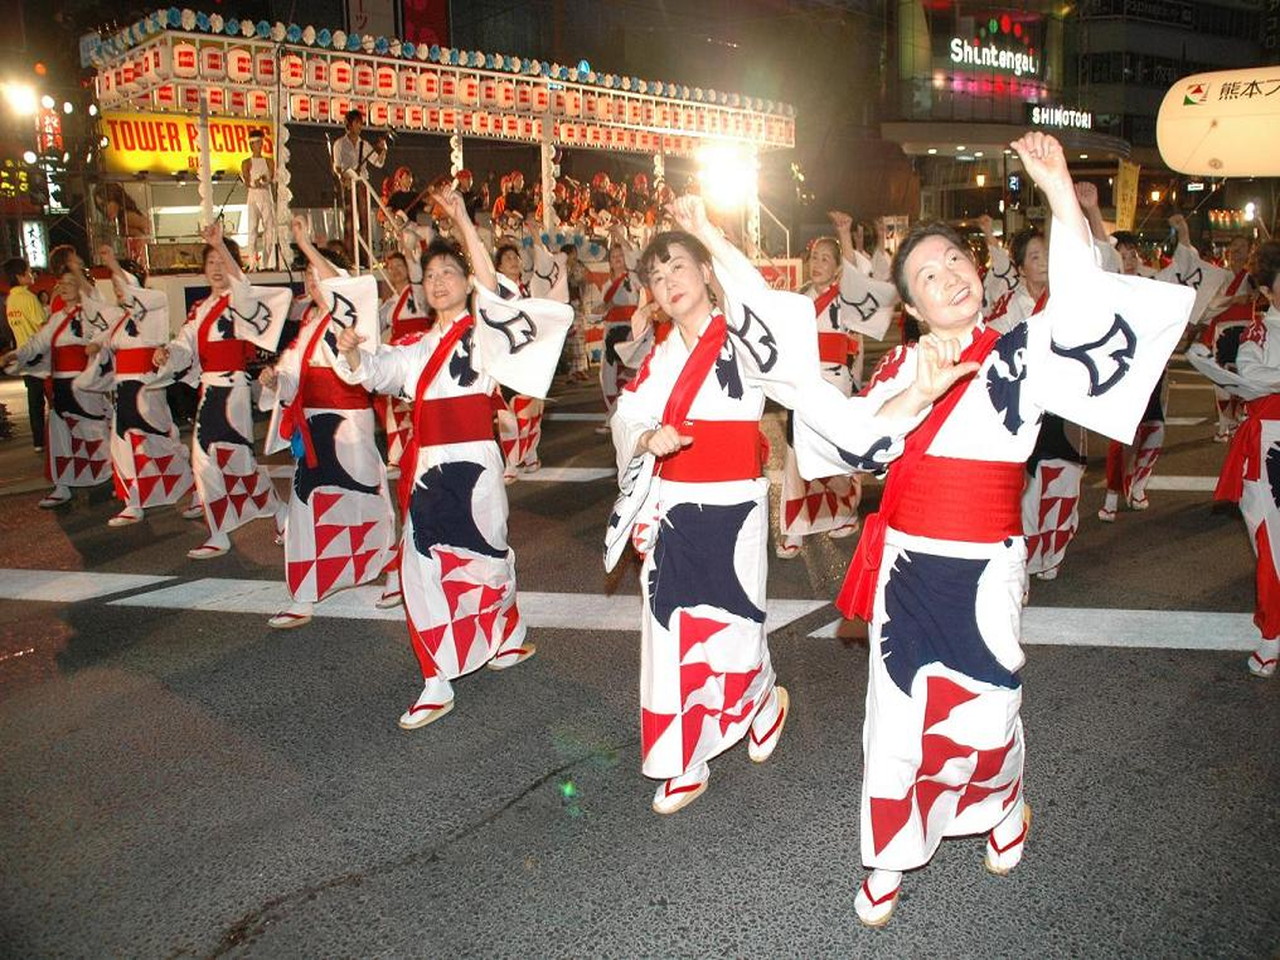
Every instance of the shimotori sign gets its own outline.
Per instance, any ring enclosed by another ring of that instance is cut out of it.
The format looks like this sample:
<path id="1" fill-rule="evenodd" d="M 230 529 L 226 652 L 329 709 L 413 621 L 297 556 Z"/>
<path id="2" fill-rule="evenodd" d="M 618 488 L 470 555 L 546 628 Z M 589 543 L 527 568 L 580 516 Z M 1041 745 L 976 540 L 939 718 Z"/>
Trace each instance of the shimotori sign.
<path id="1" fill-rule="evenodd" d="M 1093 116 L 1091 112 L 1058 105 L 1045 105 L 1027 104 L 1027 121 L 1031 126 L 1073 130 L 1093 130 Z"/>

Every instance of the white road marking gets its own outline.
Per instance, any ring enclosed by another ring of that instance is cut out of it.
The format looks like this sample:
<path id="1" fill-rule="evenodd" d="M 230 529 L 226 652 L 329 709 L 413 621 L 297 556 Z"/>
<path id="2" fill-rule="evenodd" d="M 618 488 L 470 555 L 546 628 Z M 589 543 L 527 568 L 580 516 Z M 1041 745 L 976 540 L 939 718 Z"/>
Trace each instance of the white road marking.
<path id="1" fill-rule="evenodd" d="M 615 479 L 617 474 L 614 468 L 605 467 L 601 468 L 579 467 L 544 467 L 531 473 L 523 471 L 519 474 L 520 481 L 557 482 L 591 482 L 604 479 Z"/>
<path id="2" fill-rule="evenodd" d="M 174 577 L 148 575 L 14 569 L 1 569 L 0 574 L 0 599 L 54 602 L 76 602 L 171 581 Z"/>
<path id="3" fill-rule="evenodd" d="M 1165 422 L 1167 426 L 1194 426 L 1206 422 L 1207 417 L 1166 417 Z"/>
<path id="4" fill-rule="evenodd" d="M 1030 645 L 1056 645 L 1199 650 L 1251 651 L 1256 647 L 1259 635 L 1251 614 L 1190 611 L 1157 611 L 1081 608 L 1031 607 L 1024 608 L 1022 619 L 1022 643 Z M 837 620 L 810 634 L 814 638 L 833 638 L 841 622 Z"/>
<path id="5" fill-rule="evenodd" d="M 1192 382 L 1182 383 L 1170 383 L 1170 389 L 1185 390 L 1213 390 L 1214 384 L 1207 382 L 1196 383 Z"/>
<path id="6" fill-rule="evenodd" d="M 565 421 L 585 421 L 602 422 L 606 420 L 607 414 L 603 412 L 580 412 L 558 411 L 544 413 L 544 419 L 548 420 Z"/>

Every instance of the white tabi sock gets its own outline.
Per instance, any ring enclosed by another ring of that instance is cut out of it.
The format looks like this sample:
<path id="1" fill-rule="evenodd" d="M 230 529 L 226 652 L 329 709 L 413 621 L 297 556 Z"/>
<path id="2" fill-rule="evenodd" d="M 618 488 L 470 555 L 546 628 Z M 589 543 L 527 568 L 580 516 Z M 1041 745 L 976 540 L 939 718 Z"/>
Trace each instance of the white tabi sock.
<path id="1" fill-rule="evenodd" d="M 1104 509 L 1112 512 L 1116 512 L 1118 508 L 1118 500 L 1119 494 L 1115 491 L 1108 490 L 1105 495 L 1104 505 Z"/>

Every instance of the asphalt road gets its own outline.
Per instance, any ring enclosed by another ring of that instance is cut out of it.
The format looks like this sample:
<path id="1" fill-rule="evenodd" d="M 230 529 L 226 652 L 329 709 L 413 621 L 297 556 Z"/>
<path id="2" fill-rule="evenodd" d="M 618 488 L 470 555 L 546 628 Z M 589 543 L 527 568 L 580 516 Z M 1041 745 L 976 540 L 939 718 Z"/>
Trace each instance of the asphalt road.
<path id="1" fill-rule="evenodd" d="M 793 714 L 774 758 L 756 766 L 739 747 L 714 762 L 707 795 L 669 819 L 648 809 L 654 785 L 639 773 L 636 567 L 606 578 L 600 562 L 602 530 L 614 492 L 612 481 L 523 480 L 511 487 L 511 537 L 539 654 L 516 669 L 461 679 L 452 715 L 412 734 L 394 724 L 420 685 L 402 622 L 369 618 L 364 596 L 296 631 L 270 631 L 261 612 L 281 578 L 281 556 L 265 523 L 237 532 L 232 555 L 199 565 L 184 558 L 202 532 L 167 510 L 118 531 L 104 525 L 115 509 L 105 488 L 53 512 L 37 511 L 39 464 L 23 437 L 0 445 L 0 955 L 18 957 L 835 956 L 1266 957 L 1280 949 L 1280 683 L 1247 676 L 1253 563 L 1239 517 L 1212 510 L 1205 489 L 1151 489 L 1151 510 L 1099 524 L 1102 441 L 1092 437 L 1080 532 L 1058 580 L 1032 584 L 1023 716 L 1028 739 L 1027 792 L 1036 814 L 1023 865 L 1003 881 L 981 870 L 983 838 L 947 841 L 928 867 L 908 875 L 895 919 L 881 932 L 860 929 L 852 910 L 860 868 L 857 818 L 866 649 L 829 606 L 854 543 L 813 537 L 797 561 L 771 560 L 770 593 L 783 624 L 770 634 L 775 666 L 793 697 Z M 1167 450 L 1156 471 L 1170 486 L 1210 486 L 1224 450 L 1211 442 L 1212 396 L 1186 371 L 1174 375 Z M 590 419 L 548 420 L 543 463 L 581 469 L 609 467 L 612 449 Z M 598 409 L 589 388 L 565 390 L 553 413 L 585 414 Z M 16 421 L 15 385 L 0 385 Z"/>

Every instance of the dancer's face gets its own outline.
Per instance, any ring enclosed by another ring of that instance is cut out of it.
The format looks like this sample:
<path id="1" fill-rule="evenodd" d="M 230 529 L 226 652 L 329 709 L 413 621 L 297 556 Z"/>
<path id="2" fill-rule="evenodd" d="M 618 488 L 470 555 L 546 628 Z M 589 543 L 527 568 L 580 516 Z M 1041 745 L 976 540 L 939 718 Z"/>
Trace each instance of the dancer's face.
<path id="1" fill-rule="evenodd" d="M 912 302 L 906 309 L 914 316 L 923 321 L 935 332 L 960 331 L 973 325 L 979 317 L 982 305 L 982 285 L 975 263 L 968 254 L 944 236 L 928 236 L 912 249 L 905 262 L 905 273 Z"/>

